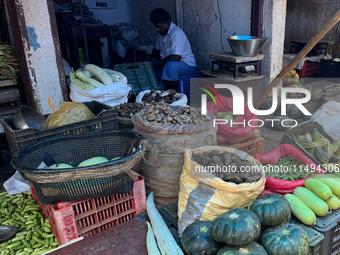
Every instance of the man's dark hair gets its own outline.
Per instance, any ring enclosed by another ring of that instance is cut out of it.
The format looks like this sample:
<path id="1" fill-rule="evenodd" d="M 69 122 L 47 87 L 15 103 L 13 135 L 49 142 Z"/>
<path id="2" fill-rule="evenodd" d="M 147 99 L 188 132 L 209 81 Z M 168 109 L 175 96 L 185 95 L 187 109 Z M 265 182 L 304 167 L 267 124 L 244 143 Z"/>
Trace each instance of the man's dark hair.
<path id="1" fill-rule="evenodd" d="M 154 24 L 159 22 L 164 24 L 168 21 L 172 22 L 171 21 L 171 17 L 169 13 L 165 10 L 161 8 L 157 8 L 153 10 L 150 15 L 150 21 L 154 23 Z"/>

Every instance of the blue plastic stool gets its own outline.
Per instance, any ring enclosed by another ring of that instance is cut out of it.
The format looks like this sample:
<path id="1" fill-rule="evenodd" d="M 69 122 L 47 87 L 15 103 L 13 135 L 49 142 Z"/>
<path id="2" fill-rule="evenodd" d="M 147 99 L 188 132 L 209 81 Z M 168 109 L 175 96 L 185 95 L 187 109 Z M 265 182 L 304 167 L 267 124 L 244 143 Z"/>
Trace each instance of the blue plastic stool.
<path id="1" fill-rule="evenodd" d="M 188 100 L 189 103 L 190 101 L 190 79 L 193 78 L 200 78 L 201 76 L 200 72 L 195 74 L 186 76 L 180 76 L 179 79 L 179 93 L 183 93 L 187 96 Z"/>

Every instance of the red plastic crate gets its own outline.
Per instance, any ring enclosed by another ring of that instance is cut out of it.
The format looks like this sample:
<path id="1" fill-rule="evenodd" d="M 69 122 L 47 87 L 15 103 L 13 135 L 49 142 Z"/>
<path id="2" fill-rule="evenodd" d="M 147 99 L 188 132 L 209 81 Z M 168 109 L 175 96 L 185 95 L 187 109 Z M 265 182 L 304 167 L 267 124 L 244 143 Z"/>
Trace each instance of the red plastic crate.
<path id="1" fill-rule="evenodd" d="M 303 68 L 301 70 L 297 70 L 299 75 L 301 78 L 314 77 L 318 77 L 320 65 L 320 62 L 314 62 L 306 60 L 304 63 Z"/>
<path id="2" fill-rule="evenodd" d="M 32 192 L 32 197 L 37 200 L 40 207 L 43 212 L 45 217 L 49 219 L 53 231 L 60 245 L 81 236 L 85 238 L 93 235 L 102 231 L 120 224 L 131 219 L 136 215 L 146 211 L 146 197 L 144 179 L 141 175 L 134 183 L 134 188 L 130 193 L 124 194 L 118 194 L 110 196 L 92 199 L 89 199 L 77 202 L 58 203 L 51 205 L 45 205 L 39 202 L 33 188 L 31 188 Z"/>

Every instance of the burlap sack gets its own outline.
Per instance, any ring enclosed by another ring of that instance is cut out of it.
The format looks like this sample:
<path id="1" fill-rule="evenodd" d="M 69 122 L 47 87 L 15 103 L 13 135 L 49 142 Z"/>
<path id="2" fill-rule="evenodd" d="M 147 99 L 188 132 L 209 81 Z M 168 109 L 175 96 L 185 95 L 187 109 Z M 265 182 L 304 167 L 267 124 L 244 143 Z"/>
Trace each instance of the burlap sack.
<path id="1" fill-rule="evenodd" d="M 333 101 L 340 102 L 340 84 L 332 84 L 328 86 L 327 85 L 324 89 L 323 87 L 324 96 L 322 102 L 322 104 L 324 104 L 330 101 Z"/>
<path id="2" fill-rule="evenodd" d="M 159 208 L 178 201 L 179 185 L 179 181 L 184 161 L 184 155 L 186 150 L 208 145 L 216 145 L 216 138 L 217 126 L 213 127 L 213 120 L 200 125 L 189 125 L 171 126 L 160 124 L 151 123 L 143 120 L 141 116 L 144 110 L 132 116 L 132 120 L 134 125 L 134 130 L 142 135 L 147 140 L 145 158 L 142 165 L 140 174 L 145 178 L 146 193 L 148 194 L 154 190 L 155 205 Z M 211 115 L 213 119 L 215 117 Z"/>

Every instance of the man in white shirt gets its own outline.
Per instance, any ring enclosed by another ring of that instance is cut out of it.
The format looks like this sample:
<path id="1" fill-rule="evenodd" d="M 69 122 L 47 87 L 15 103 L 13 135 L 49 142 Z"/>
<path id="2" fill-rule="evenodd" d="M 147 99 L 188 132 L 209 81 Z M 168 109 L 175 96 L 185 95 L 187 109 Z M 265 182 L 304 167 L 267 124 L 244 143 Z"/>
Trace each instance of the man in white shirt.
<path id="1" fill-rule="evenodd" d="M 194 74 L 196 71 L 196 61 L 189 42 L 183 30 L 181 29 L 171 22 L 171 16 L 167 11 L 161 8 L 157 8 L 152 11 L 150 15 L 150 20 L 156 28 L 156 29 L 159 34 L 157 39 L 155 48 L 153 51 L 151 64 L 153 68 L 158 67 L 163 67 L 163 70 L 161 78 L 161 89 L 168 89 L 172 88 L 178 91 L 179 89 L 179 77 Z"/>

